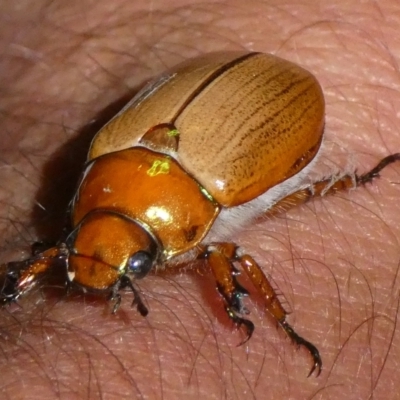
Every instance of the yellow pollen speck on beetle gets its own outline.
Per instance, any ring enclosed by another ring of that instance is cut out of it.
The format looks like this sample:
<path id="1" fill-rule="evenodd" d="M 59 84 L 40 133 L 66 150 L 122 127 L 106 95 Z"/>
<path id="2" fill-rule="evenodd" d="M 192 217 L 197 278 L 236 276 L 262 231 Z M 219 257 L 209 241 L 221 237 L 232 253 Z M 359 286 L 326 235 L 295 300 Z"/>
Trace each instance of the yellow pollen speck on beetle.
<path id="1" fill-rule="evenodd" d="M 155 160 L 152 165 L 150 169 L 147 171 L 147 175 L 153 177 L 160 174 L 168 174 L 170 169 L 170 166 L 168 161 Z"/>
<path id="2" fill-rule="evenodd" d="M 167 134 L 170 137 L 178 136 L 181 133 L 176 129 L 171 129 L 173 130 L 169 130 Z"/>

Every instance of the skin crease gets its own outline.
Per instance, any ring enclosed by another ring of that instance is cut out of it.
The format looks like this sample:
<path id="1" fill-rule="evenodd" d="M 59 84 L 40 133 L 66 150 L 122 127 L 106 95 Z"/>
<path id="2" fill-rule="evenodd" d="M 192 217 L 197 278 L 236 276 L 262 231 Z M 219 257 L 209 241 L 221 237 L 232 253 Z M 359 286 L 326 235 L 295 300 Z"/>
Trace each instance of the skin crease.
<path id="1" fill-rule="evenodd" d="M 319 347 L 325 367 L 320 377 L 306 378 L 312 361 L 304 350 L 297 351 L 264 313 L 259 302 L 246 302 L 257 330 L 245 346 L 235 347 L 244 336 L 227 320 L 209 274 L 180 273 L 163 277 L 151 276 L 139 284 L 151 314 L 143 319 L 130 304 L 133 295 L 126 293 L 117 316 L 110 315 L 105 299 L 74 293 L 65 298 L 64 290 L 55 288 L 27 296 L 16 305 L 0 311 L 0 398 L 51 398 L 248 399 L 395 399 L 399 389 L 400 334 L 396 326 L 399 313 L 400 213 L 400 164 L 384 170 L 382 178 L 366 188 L 312 202 L 273 219 L 255 223 L 243 232 L 234 232 L 234 239 L 258 259 L 284 295 L 286 307 L 292 310 L 289 320 L 299 334 Z M 0 262 L 26 257 L 29 244 L 40 238 L 55 239 L 60 232 L 63 211 L 69 199 L 91 135 L 124 103 L 117 100 L 130 95 L 146 80 L 182 60 L 208 51 L 243 49 L 271 52 L 298 63 L 313 72 L 321 82 L 326 98 L 326 140 L 316 176 L 343 169 L 365 172 L 388 154 L 400 151 L 398 112 L 400 104 L 398 66 L 400 53 L 397 31 L 400 21 L 400 5 L 392 1 L 364 2 L 356 7 L 350 0 L 318 1 L 233 1 L 208 2 L 159 0 L 154 2 L 26 1 L 15 7 L 12 2 L 2 5 L 0 36 L 2 43 L 0 78 L 2 82 L 0 161 L 1 237 Z"/>

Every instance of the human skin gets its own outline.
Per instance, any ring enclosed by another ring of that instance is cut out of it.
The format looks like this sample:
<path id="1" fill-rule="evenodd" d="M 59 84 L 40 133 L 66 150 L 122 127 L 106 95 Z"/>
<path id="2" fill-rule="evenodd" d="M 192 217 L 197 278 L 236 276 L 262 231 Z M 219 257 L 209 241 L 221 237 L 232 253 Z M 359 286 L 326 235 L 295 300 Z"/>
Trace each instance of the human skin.
<path id="1" fill-rule="evenodd" d="M 256 329 L 251 341 L 237 348 L 243 336 L 226 317 L 208 269 L 147 277 L 139 286 L 151 313 L 144 319 L 130 305 L 132 294 L 126 293 L 117 315 L 111 315 L 105 297 L 90 296 L 74 291 L 67 297 L 62 286 L 33 293 L 0 313 L 0 398 L 79 399 L 83 398 L 210 399 L 337 399 L 396 399 L 399 389 L 400 340 L 397 325 L 400 284 L 398 274 L 400 254 L 400 163 L 383 170 L 381 178 L 364 188 L 314 201 L 276 217 L 254 223 L 241 232 L 233 231 L 233 240 L 257 258 L 285 298 L 285 306 L 292 311 L 288 318 L 298 333 L 318 346 L 324 364 L 321 376 L 306 378 L 312 362 L 306 351 L 296 349 L 263 311 L 261 300 L 246 302 Z M 325 145 L 314 178 L 343 170 L 365 172 L 386 155 L 400 151 L 398 112 L 400 104 L 398 66 L 400 55 L 398 36 L 400 5 L 390 1 L 364 2 L 355 8 L 353 1 L 252 1 L 228 0 L 217 2 L 159 0 L 152 2 L 30 1 L 2 4 L 0 35 L 2 47 L 0 78 L 2 82 L 0 160 L 1 237 L 0 262 L 23 259 L 33 241 L 40 239 L 55 240 L 60 235 L 65 208 L 71 196 L 91 135 L 147 80 L 180 61 L 209 51 L 244 49 L 273 53 L 297 63 L 316 74 L 326 97 Z"/>

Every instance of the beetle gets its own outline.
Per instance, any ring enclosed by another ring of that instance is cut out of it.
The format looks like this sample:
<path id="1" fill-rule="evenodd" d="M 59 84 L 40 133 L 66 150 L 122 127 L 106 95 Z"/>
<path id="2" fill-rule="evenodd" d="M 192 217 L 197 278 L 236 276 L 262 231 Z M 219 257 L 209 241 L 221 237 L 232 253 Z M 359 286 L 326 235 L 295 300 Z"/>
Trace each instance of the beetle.
<path id="1" fill-rule="evenodd" d="M 399 153 L 386 157 L 372 170 L 362 175 L 350 174 L 334 179 L 330 177 L 308 185 L 302 184 L 319 152 L 323 137 L 324 121 L 324 99 L 321 87 L 313 75 L 295 64 L 272 55 L 247 52 L 225 52 L 209 54 L 180 64 L 146 86 L 109 122 L 96 134 L 89 149 L 87 162 L 70 207 L 71 230 L 64 240 L 49 248 L 35 253 L 27 260 L 9 263 L 2 267 L 6 272 L 0 298 L 2 304 L 8 304 L 28 292 L 55 268 L 64 268 L 66 282 L 94 292 L 108 292 L 114 301 L 113 313 L 121 304 L 120 289 L 130 288 L 134 296 L 133 304 L 144 317 L 148 311 L 134 285 L 135 281 L 144 278 L 151 270 L 176 268 L 193 260 L 204 259 L 213 274 L 227 314 L 237 326 L 243 326 L 246 331 L 246 342 L 251 336 L 255 325 L 243 315 L 248 313 L 242 299 L 249 293 L 237 280 L 239 266 L 262 296 L 266 309 L 294 343 L 307 349 L 313 358 L 309 377 L 315 370 L 318 376 L 322 368 L 322 361 L 317 347 L 297 334 L 287 321 L 287 314 L 268 279 L 259 265 L 252 257 L 230 240 L 229 225 L 239 228 L 263 213 L 274 213 L 305 202 L 311 198 L 366 184 L 374 179 L 384 167 L 400 159 Z"/>

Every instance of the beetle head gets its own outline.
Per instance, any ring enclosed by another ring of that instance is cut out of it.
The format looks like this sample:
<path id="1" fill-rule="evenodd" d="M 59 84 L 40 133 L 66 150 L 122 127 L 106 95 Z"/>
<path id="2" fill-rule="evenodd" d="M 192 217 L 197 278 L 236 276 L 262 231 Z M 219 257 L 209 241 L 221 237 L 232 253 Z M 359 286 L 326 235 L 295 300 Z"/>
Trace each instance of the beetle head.
<path id="1" fill-rule="evenodd" d="M 89 289 L 102 290 L 110 289 L 118 283 L 124 275 L 134 279 L 141 279 L 154 267 L 157 257 L 157 245 L 155 239 L 149 234 L 145 228 L 136 221 L 118 213 L 105 210 L 100 210 L 88 214 L 71 234 L 67 241 L 70 252 L 68 263 L 68 274 L 69 280 Z"/>

